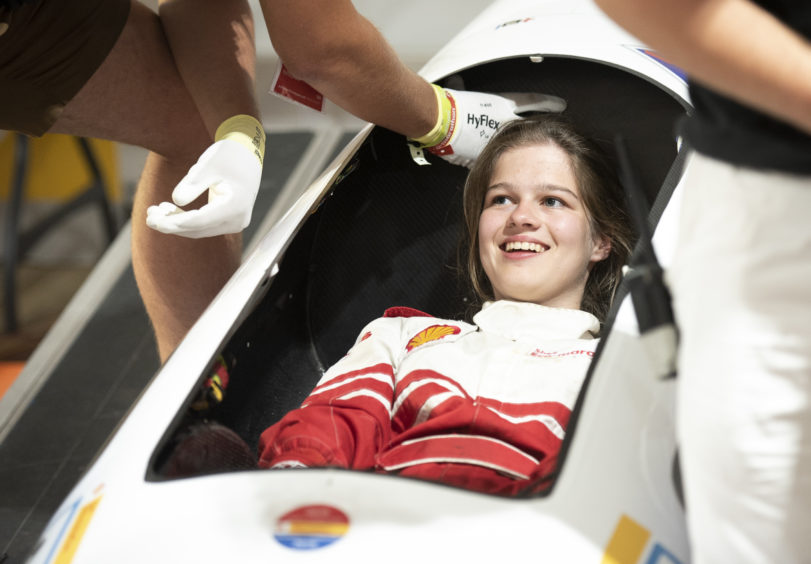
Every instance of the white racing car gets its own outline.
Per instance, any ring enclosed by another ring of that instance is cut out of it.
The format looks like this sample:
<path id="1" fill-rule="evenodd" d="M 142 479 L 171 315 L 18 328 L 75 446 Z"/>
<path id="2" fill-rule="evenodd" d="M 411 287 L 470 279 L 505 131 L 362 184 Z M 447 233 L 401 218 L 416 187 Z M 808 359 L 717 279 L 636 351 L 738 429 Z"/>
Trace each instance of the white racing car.
<path id="1" fill-rule="evenodd" d="M 679 486 L 677 448 L 674 437 L 672 364 L 675 338 L 659 270 L 644 236 L 612 312 L 571 420 L 554 480 L 540 496 L 504 498 L 391 475 L 335 469 L 255 470 L 236 461 L 232 469 L 179 477 L 168 468 L 193 423 L 214 420 L 255 446 L 259 433 L 301 402 L 325 370 L 349 349 L 361 327 L 392 305 L 411 306 L 440 317 L 457 317 L 466 306 L 453 269 L 461 216 L 461 188 L 467 171 L 428 154 L 428 165 L 417 165 L 403 137 L 371 125 L 362 131 L 270 230 L 156 376 L 113 437 L 53 517 L 29 562 L 40 563 L 389 561 L 394 562 L 562 562 L 632 564 L 686 564 L 689 557 Z M 675 234 L 673 215 L 681 164 L 674 124 L 690 107 L 681 73 L 613 24 L 587 0 L 502 0 L 494 3 L 421 69 L 424 78 L 452 88 L 499 93 L 536 92 L 565 100 L 565 113 L 585 132 L 610 146 L 621 136 L 629 184 L 640 187 L 639 209 L 651 209 L 647 222 L 660 258 L 668 259 Z M 213 453 L 228 450 L 228 441 L 204 446 Z"/>

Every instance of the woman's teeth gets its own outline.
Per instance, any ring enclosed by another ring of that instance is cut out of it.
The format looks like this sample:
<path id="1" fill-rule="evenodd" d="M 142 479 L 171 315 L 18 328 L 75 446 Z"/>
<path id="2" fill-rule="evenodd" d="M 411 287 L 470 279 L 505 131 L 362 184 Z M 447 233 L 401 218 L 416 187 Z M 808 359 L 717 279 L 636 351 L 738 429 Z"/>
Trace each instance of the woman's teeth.
<path id="1" fill-rule="evenodd" d="M 543 252 L 544 248 L 542 245 L 535 243 L 523 241 L 506 242 L 505 249 L 507 252 L 516 251 L 529 251 L 537 253 Z"/>

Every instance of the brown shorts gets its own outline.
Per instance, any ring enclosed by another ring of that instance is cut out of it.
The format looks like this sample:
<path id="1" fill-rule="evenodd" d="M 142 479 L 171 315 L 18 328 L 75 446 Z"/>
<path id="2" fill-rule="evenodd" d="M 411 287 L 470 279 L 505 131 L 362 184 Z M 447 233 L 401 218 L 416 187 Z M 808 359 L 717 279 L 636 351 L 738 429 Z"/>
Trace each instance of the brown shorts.
<path id="1" fill-rule="evenodd" d="M 98 68 L 112 49 L 123 29 L 130 11 L 130 0 L 41 0 L 32 4 L 25 4 L 16 9 L 0 8 L 0 22 L 8 23 L 8 28 L 0 37 L 0 129 L 17 131 L 36 136 L 44 134 L 56 121 L 65 105 L 73 98 Z"/>

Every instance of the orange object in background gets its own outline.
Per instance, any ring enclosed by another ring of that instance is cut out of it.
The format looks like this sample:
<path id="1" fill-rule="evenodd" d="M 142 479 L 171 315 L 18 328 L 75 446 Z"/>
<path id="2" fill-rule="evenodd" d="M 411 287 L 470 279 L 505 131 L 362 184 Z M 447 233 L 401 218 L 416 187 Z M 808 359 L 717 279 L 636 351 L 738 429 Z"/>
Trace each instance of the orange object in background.
<path id="1" fill-rule="evenodd" d="M 0 362 L 0 400 L 4 395 L 7 390 L 8 390 L 22 370 L 25 364 L 24 362 Z"/>

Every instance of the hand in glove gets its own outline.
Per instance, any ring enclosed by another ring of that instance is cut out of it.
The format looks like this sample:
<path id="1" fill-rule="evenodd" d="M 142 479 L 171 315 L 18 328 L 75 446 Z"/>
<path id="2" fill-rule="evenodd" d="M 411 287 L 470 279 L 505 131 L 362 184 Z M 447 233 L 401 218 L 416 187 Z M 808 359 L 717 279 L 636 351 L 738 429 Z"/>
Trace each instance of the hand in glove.
<path id="1" fill-rule="evenodd" d="M 520 113 L 533 111 L 562 112 L 566 106 L 566 102 L 558 97 L 537 93 L 523 93 L 496 95 L 477 92 L 461 91 L 445 89 L 433 84 L 436 93 L 439 110 L 437 124 L 429 133 L 412 141 L 454 164 L 471 167 L 484 146 L 503 123 L 520 118 Z"/>
<path id="2" fill-rule="evenodd" d="M 239 232 L 248 226 L 261 179 L 265 142 L 265 133 L 260 123 L 249 115 L 239 115 L 228 119 L 219 126 L 215 135 L 215 142 L 207 149 L 171 193 L 174 203 L 166 202 L 147 208 L 147 226 L 162 232 L 192 238 L 200 238 Z M 179 207 L 190 203 L 208 190 L 208 203 L 196 210 L 185 211 Z"/>

